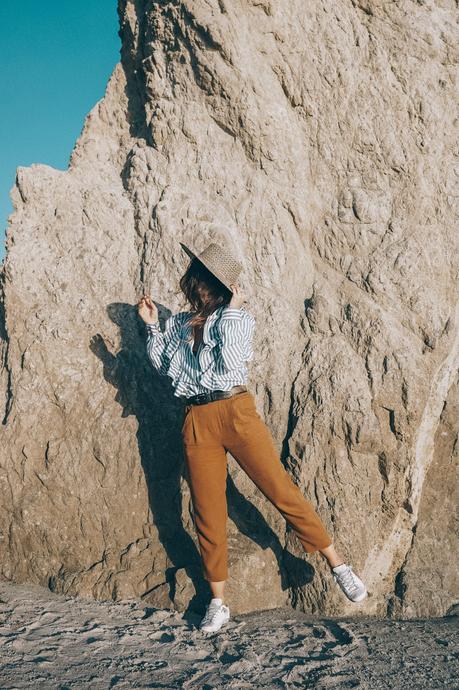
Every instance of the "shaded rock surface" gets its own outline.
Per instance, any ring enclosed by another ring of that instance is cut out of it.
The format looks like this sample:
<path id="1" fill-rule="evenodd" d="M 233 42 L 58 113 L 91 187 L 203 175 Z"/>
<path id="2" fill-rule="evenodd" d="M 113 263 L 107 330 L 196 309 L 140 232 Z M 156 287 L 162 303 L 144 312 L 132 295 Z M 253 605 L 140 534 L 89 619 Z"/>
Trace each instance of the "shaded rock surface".
<path id="1" fill-rule="evenodd" d="M 236 612 L 291 604 L 310 613 L 393 616 L 442 616 L 458 603 L 457 377 L 459 366 L 458 235 L 459 177 L 456 3 L 316 2 L 119 0 L 121 57 L 104 97 L 88 115 L 66 172 L 39 165 L 18 169 L 1 278 L 2 433 L 0 467 L 1 576 L 7 580 L 45 584 L 55 591 L 101 598 L 139 598 L 156 606 L 196 606 L 208 595 L 202 580 L 180 438 L 182 409 L 167 380 L 157 377 L 146 358 L 144 329 L 134 304 L 145 289 L 160 305 L 160 318 L 185 307 L 177 282 L 187 264 L 178 239 L 198 249 L 223 236 L 245 265 L 243 283 L 258 324 L 249 384 L 278 445 L 282 461 L 317 508 L 345 558 L 367 582 L 371 596 L 358 608 L 344 601 L 318 554 L 306 558 L 290 529 L 230 457 L 228 478 L 230 565 L 228 596 Z"/>

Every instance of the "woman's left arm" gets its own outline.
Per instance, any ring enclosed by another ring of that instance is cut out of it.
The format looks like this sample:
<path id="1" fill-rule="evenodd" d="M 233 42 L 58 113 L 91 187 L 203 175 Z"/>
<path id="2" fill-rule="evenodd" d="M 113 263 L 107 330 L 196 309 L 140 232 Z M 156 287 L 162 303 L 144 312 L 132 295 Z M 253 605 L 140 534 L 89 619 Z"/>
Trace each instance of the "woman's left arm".
<path id="1" fill-rule="evenodd" d="M 246 311 L 239 308 L 226 307 L 223 311 L 218 325 L 221 338 L 220 350 L 220 354 L 223 366 L 226 371 L 229 371 L 240 368 L 245 362 L 252 360 L 254 355 L 253 346 L 253 338 L 255 326 L 255 318 Z"/>
<path id="2" fill-rule="evenodd" d="M 166 321 L 164 334 L 161 330 L 158 322 L 146 324 L 146 349 L 151 363 L 160 375 L 167 375 L 169 370 L 170 358 L 167 353 L 169 346 L 176 349 L 180 333 L 182 312 L 177 314 L 172 314 Z"/>

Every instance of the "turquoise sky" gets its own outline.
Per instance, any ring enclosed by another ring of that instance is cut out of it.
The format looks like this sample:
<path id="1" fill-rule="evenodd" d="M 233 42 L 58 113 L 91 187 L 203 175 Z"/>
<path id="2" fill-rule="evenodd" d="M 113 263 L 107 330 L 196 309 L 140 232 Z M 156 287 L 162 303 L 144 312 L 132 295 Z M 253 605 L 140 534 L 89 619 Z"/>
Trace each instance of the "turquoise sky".
<path id="1" fill-rule="evenodd" d="M 5 254 L 5 233 L 8 216 L 12 210 L 9 192 L 14 184 L 16 167 L 39 163 L 44 163 L 63 170 L 67 169 L 71 150 L 82 129 L 84 117 L 99 99 L 103 97 L 107 81 L 119 57 L 120 41 L 118 33 L 117 0 L 21 0 L 0 0 L 0 73 L 1 95 L 0 120 L 0 262 Z"/>

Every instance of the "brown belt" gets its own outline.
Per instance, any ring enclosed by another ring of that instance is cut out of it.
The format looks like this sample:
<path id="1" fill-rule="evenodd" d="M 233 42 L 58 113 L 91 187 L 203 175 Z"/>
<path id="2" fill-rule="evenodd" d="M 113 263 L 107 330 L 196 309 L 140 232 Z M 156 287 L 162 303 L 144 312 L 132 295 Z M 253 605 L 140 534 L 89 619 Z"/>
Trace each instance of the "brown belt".
<path id="1" fill-rule="evenodd" d="M 228 398 L 238 393 L 243 392 L 248 390 L 246 385 L 237 385 L 228 390 L 209 390 L 208 392 L 202 393 L 189 397 L 182 397 L 187 405 L 204 404 L 216 400 Z"/>

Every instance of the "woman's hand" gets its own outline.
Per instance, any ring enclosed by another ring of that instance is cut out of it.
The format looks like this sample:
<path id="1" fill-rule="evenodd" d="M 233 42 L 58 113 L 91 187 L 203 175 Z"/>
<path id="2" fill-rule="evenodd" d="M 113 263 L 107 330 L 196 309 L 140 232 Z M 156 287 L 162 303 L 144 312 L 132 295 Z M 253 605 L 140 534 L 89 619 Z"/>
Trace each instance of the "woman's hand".
<path id="1" fill-rule="evenodd" d="M 159 319 L 158 318 L 158 311 L 156 306 L 153 302 L 150 296 L 144 294 L 140 300 L 137 304 L 138 310 L 139 315 L 145 323 L 150 324 L 157 323 Z"/>
<path id="2" fill-rule="evenodd" d="M 246 300 L 246 296 L 241 287 L 237 284 L 231 284 L 230 286 L 233 292 L 233 296 L 228 306 L 231 308 L 235 308 L 239 309 Z"/>

